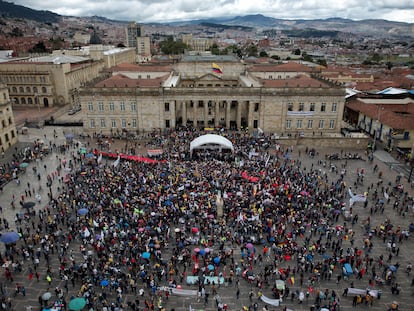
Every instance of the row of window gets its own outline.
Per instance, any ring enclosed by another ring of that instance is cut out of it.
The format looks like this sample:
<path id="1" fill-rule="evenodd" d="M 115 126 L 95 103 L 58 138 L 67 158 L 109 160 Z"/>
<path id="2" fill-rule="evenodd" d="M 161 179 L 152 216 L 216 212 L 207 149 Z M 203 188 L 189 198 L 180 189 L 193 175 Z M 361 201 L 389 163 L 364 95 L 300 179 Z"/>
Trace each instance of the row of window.
<path id="1" fill-rule="evenodd" d="M 309 119 L 308 121 L 307 119 L 307 129 L 313 129 L 314 124 L 314 120 L 313 119 Z M 296 121 L 296 129 L 302 129 L 303 127 L 303 120 L 299 119 L 297 120 Z M 325 125 L 325 120 L 320 119 L 318 123 L 318 129 L 323 129 Z M 292 120 L 288 120 L 290 119 L 286 120 L 286 129 L 292 129 Z M 329 129 L 334 129 L 335 127 L 335 120 L 329 120 Z"/>
<path id="2" fill-rule="evenodd" d="M 97 108 L 99 112 L 105 111 L 105 106 L 104 102 L 98 102 L 97 104 Z M 137 107 L 136 102 L 131 102 L 129 105 L 130 111 L 135 112 L 137 111 Z M 120 101 L 119 106 L 120 111 L 126 111 L 126 104 L 125 102 L 121 102 Z M 94 105 L 92 102 L 88 102 L 87 107 L 88 111 L 94 111 Z M 115 104 L 114 102 L 110 102 L 108 106 L 109 106 L 109 111 L 115 111 Z"/>
<path id="3" fill-rule="evenodd" d="M 26 86 L 25 88 L 21 86 L 19 87 L 12 86 L 10 92 L 13 94 L 17 94 L 17 93 L 21 94 L 24 93 L 35 94 L 39 93 L 38 91 L 38 87 L 35 86 L 33 87 Z M 48 93 L 47 92 L 47 88 L 45 87 L 41 87 L 41 92 L 44 94 Z"/>
<path id="4" fill-rule="evenodd" d="M 9 135 L 8 133 L 4 133 L 4 139 L 7 144 L 10 140 Z M 15 133 L 13 129 L 10 133 L 11 135 L 11 139 L 14 139 L 15 137 Z M 3 141 L 1 137 L 0 138 L 0 146 L 4 145 L 3 144 Z"/>
<path id="5" fill-rule="evenodd" d="M 129 124 L 126 119 L 121 119 L 119 120 L 115 119 L 111 119 L 109 120 L 110 124 L 110 128 L 118 128 L 118 124 L 119 124 L 121 128 L 127 128 L 127 126 L 133 128 L 137 128 L 137 119 L 131 119 Z M 102 118 L 98 120 L 92 119 L 89 120 L 89 128 L 95 128 L 98 124 L 100 128 L 105 128 L 107 127 L 107 123 L 108 119 Z"/>
<path id="6" fill-rule="evenodd" d="M 8 76 L 4 75 L 2 76 L 0 76 L 0 83 L 6 83 L 4 84 L 11 83 L 46 83 L 46 77 L 44 76 L 36 76 L 32 75 L 26 76 L 18 76 L 12 75 Z"/>
<path id="7" fill-rule="evenodd" d="M 327 110 L 327 103 L 321 103 L 320 106 L 320 111 L 322 112 L 326 112 Z M 305 111 L 305 103 L 299 103 L 297 106 L 298 109 L 296 110 L 301 111 Z M 288 111 L 294 111 L 294 108 L 296 108 L 294 103 L 290 102 L 286 105 L 288 105 Z M 314 103 L 310 103 L 306 106 L 309 106 L 309 111 L 315 111 L 316 108 L 316 104 Z M 336 112 L 337 110 L 337 103 L 332 103 L 331 106 L 331 112 Z"/>

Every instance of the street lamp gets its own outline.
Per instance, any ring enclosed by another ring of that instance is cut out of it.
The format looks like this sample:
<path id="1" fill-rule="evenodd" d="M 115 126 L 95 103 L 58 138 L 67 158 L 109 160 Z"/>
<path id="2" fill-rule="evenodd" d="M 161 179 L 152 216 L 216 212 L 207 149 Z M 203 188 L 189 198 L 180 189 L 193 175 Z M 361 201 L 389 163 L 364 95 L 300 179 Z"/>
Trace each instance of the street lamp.
<path id="1" fill-rule="evenodd" d="M 380 123 L 379 124 L 379 128 L 376 128 L 374 133 L 373 150 L 374 152 L 376 148 L 376 143 L 377 137 L 377 135 L 379 140 L 380 136 L 381 122 L 380 120 L 381 112 L 383 109 L 383 107 L 379 105 L 377 107 L 377 115 L 376 122 Z"/>

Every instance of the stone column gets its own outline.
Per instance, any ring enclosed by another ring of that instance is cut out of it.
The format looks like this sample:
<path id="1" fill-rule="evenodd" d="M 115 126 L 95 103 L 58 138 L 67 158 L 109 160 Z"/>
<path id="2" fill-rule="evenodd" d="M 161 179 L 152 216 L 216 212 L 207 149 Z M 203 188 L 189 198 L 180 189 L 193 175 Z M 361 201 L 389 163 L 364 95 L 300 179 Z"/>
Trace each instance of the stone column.
<path id="1" fill-rule="evenodd" d="M 240 129 L 241 125 L 241 116 L 242 102 L 237 102 L 236 119 L 237 129 Z"/>
<path id="2" fill-rule="evenodd" d="M 186 101 L 183 101 L 182 104 L 182 117 L 183 123 L 181 124 L 185 126 L 187 122 L 187 105 Z"/>
<path id="3" fill-rule="evenodd" d="M 248 114 L 247 119 L 248 117 L 247 121 L 249 129 L 249 131 L 252 131 L 253 127 L 253 112 L 254 106 L 255 104 L 250 101 L 248 103 Z"/>
<path id="4" fill-rule="evenodd" d="M 230 127 L 230 114 L 231 102 L 226 101 L 225 106 L 226 111 L 225 114 L 226 129 L 229 129 Z"/>
<path id="5" fill-rule="evenodd" d="M 176 102 L 175 100 L 172 102 L 170 102 L 171 111 L 170 112 L 170 126 L 171 128 L 175 128 L 176 126 Z"/>
<path id="6" fill-rule="evenodd" d="M 204 127 L 208 127 L 209 126 L 208 123 L 208 102 L 204 101 L 203 103 L 204 107 Z"/>
<path id="7" fill-rule="evenodd" d="M 220 118 L 219 111 L 220 102 L 218 101 L 216 101 L 215 104 L 215 119 L 214 117 L 215 123 L 215 127 L 218 127 L 220 122 Z"/>

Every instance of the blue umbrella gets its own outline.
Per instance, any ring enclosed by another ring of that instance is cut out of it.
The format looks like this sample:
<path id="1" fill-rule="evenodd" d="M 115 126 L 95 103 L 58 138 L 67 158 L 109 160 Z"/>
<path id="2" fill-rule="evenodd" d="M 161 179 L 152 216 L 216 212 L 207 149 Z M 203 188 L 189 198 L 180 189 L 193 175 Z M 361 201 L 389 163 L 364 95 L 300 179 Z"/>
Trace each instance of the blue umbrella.
<path id="1" fill-rule="evenodd" d="M 147 259 L 149 259 L 151 255 L 149 252 L 143 252 L 142 254 L 142 258 Z"/>
<path id="2" fill-rule="evenodd" d="M 66 139 L 70 140 L 74 138 L 74 134 L 72 133 L 67 133 L 65 136 Z"/>
<path id="3" fill-rule="evenodd" d="M 11 244 L 17 242 L 20 238 L 19 234 L 13 231 L 9 231 L 11 232 L 7 232 L 1 235 L 0 240 L 2 242 L 6 244 Z"/>
<path id="4" fill-rule="evenodd" d="M 209 271 L 214 270 L 214 266 L 210 264 L 211 265 L 207 265 L 209 266 L 207 267 Z"/>
<path id="5" fill-rule="evenodd" d="M 94 156 L 94 154 L 93 153 L 89 153 L 84 156 L 87 158 L 93 158 Z"/>
<path id="6" fill-rule="evenodd" d="M 328 254 L 324 254 L 321 256 L 325 259 L 329 259 L 332 257 Z"/>
<path id="7" fill-rule="evenodd" d="M 108 286 L 109 283 L 108 280 L 104 279 L 102 281 L 101 279 L 100 285 L 104 287 Z"/>
<path id="8" fill-rule="evenodd" d="M 215 264 L 219 264 L 220 262 L 220 258 L 219 257 L 215 257 L 213 260 Z"/>
<path id="9" fill-rule="evenodd" d="M 200 249 L 199 254 L 203 256 L 205 253 L 204 249 Z"/>
<path id="10" fill-rule="evenodd" d="M 26 168 L 29 164 L 25 162 L 22 163 L 18 166 L 21 168 Z"/>
<path id="11" fill-rule="evenodd" d="M 88 213 L 90 211 L 86 208 L 82 208 L 77 211 L 78 215 L 84 215 Z"/>
<path id="12" fill-rule="evenodd" d="M 390 271 L 395 272 L 397 271 L 397 267 L 393 265 L 392 264 L 389 268 Z"/>

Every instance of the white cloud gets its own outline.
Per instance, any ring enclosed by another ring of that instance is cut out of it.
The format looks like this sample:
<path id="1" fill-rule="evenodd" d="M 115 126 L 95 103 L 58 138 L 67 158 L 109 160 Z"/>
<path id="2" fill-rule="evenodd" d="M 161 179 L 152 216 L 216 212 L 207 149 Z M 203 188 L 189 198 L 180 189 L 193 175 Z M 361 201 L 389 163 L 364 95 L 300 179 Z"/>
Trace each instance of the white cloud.
<path id="1" fill-rule="evenodd" d="M 14 0 L 14 4 L 18 4 L 39 10 L 48 10 L 63 15 L 86 16 L 96 15 L 118 20 L 145 22 L 160 22 L 197 19 L 203 18 L 255 14 L 260 13 L 270 17 L 290 19 L 310 19 L 336 17 L 348 18 L 357 20 L 366 19 L 384 19 L 407 22 L 414 22 L 414 0 L 369 0 L 365 1 L 355 0 L 337 0 L 333 2 L 322 0 L 293 1 L 289 0 L 212 0 L 207 1 L 193 0 L 123 0 L 119 1 L 103 0 L 62 0 L 58 1 L 22 0 Z"/>

